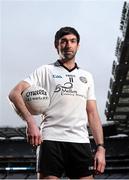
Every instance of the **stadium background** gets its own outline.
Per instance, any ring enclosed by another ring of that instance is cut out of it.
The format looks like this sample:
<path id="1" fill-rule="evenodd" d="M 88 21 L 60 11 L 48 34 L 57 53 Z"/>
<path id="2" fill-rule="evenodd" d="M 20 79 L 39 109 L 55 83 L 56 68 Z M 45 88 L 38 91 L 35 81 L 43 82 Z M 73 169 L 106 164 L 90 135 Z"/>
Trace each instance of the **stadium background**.
<path id="1" fill-rule="evenodd" d="M 129 4 L 126 2 L 124 2 L 120 22 L 120 29 L 123 35 L 117 39 L 115 53 L 116 58 L 113 62 L 112 68 L 112 72 L 109 84 L 109 88 L 107 91 L 107 99 L 105 109 L 105 114 L 107 122 L 106 124 L 103 124 L 104 133 L 106 150 L 106 158 L 107 164 L 105 172 L 102 176 L 96 176 L 96 178 L 109 179 L 129 179 Z M 35 166 L 36 157 L 35 155 L 36 149 L 33 149 L 26 141 L 25 131 L 25 127 L 13 128 L 5 127 L 1 127 L 0 130 L 0 179 L 36 179 Z M 93 151 L 93 153 L 95 149 L 95 145 L 91 134 L 89 130 Z"/>

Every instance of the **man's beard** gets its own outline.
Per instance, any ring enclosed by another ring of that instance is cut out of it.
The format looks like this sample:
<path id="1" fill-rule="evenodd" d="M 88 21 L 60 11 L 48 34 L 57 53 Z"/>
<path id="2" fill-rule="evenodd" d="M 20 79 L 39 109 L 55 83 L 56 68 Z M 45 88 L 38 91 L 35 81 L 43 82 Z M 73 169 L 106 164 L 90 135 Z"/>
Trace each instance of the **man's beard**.
<path id="1" fill-rule="evenodd" d="M 63 56 L 61 56 L 63 61 L 65 61 L 66 62 L 71 60 L 75 58 L 76 52 L 72 53 L 66 53 L 68 52 L 64 53 L 63 52 Z"/>

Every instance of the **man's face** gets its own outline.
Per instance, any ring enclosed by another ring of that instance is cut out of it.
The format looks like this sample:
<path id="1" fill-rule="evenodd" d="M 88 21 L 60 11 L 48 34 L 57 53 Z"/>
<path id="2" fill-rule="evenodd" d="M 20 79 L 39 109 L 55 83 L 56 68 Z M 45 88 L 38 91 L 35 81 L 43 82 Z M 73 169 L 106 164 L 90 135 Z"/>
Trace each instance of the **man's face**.
<path id="1" fill-rule="evenodd" d="M 74 59 L 75 56 L 79 46 L 77 42 L 77 40 L 76 36 L 72 34 L 67 34 L 69 35 L 65 35 L 61 38 L 59 40 L 58 48 L 58 52 L 61 58 L 62 59 L 66 61 Z"/>

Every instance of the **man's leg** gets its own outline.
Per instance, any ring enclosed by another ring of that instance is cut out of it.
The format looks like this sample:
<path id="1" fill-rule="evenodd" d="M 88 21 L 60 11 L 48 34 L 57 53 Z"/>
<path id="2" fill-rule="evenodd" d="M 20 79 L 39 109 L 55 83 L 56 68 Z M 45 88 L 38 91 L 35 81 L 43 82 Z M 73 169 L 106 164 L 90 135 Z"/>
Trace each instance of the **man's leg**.
<path id="1" fill-rule="evenodd" d="M 93 180 L 94 179 L 92 175 L 90 176 L 89 176 L 78 178 L 81 179 L 92 179 Z"/>
<path id="2" fill-rule="evenodd" d="M 60 179 L 58 177 L 54 176 L 44 176 L 44 174 L 42 173 L 37 173 L 37 178 L 38 180 L 43 179 L 51 179 L 55 180 Z"/>
<path id="3" fill-rule="evenodd" d="M 37 174 L 38 179 L 59 179 L 59 177 L 61 177 L 64 171 L 63 163 L 62 154 L 60 147 L 60 142 L 44 140 L 42 144 L 38 147 L 37 152 Z"/>
<path id="4" fill-rule="evenodd" d="M 94 179 L 93 177 L 93 173 L 92 169 L 93 165 L 93 159 L 91 150 L 90 145 L 89 143 L 69 143 L 68 146 L 69 152 L 68 157 L 66 163 L 67 161 L 65 168 L 66 166 L 66 176 L 70 178 L 71 179 Z"/>

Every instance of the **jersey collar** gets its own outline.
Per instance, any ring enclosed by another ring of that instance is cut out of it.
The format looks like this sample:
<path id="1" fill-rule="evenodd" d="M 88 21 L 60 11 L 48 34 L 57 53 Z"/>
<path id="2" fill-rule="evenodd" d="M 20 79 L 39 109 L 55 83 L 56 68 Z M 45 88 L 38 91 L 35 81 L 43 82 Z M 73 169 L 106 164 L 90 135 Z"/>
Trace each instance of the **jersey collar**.
<path id="1" fill-rule="evenodd" d="M 63 65 L 63 63 L 59 60 L 58 60 L 53 64 L 58 67 L 61 66 L 65 68 L 66 70 L 70 72 L 74 70 L 75 69 L 79 69 L 78 65 L 77 64 L 76 62 L 75 65 L 72 69 L 69 69 Z"/>

